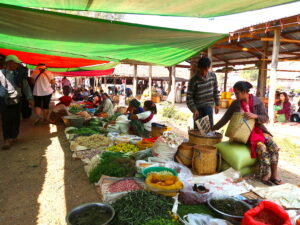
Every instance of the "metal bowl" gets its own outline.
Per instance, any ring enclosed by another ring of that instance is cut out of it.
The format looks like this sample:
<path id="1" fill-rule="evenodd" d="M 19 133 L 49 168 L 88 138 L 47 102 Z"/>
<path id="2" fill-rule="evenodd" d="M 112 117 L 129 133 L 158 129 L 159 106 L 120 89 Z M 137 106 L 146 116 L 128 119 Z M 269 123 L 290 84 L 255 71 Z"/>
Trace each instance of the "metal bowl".
<path id="1" fill-rule="evenodd" d="M 87 204 L 80 205 L 74 208 L 67 214 L 66 219 L 68 225 L 73 225 L 75 224 L 71 224 L 70 219 L 76 215 L 77 214 L 81 212 L 82 210 L 91 206 L 97 206 L 101 208 L 106 210 L 107 213 L 111 214 L 110 220 L 109 218 L 105 223 L 101 224 L 103 225 L 107 225 L 112 220 L 115 215 L 115 211 L 113 207 L 107 204 L 101 203 L 85 203 Z"/>
<path id="2" fill-rule="evenodd" d="M 213 206 L 212 207 L 211 201 L 216 198 L 214 197 L 210 198 L 209 198 L 207 202 L 210 208 L 215 212 L 222 218 L 234 224 L 240 224 L 243 218 L 243 216 L 237 216 L 224 213 L 217 209 Z M 225 197 L 219 197 L 222 199 L 232 199 L 238 202 L 239 202 L 249 208 L 249 211 L 252 207 L 251 206 L 243 201 L 236 199 L 236 198 L 224 196 Z"/>

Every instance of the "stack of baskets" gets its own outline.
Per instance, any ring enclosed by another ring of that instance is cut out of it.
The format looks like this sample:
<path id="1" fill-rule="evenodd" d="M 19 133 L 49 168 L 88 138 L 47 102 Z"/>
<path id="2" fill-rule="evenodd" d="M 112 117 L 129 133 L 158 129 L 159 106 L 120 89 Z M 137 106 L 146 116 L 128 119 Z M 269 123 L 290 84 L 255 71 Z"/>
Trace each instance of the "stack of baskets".
<path id="1" fill-rule="evenodd" d="M 189 130 L 189 142 L 183 143 L 178 149 L 177 153 L 175 157 L 177 161 L 188 167 L 192 168 L 193 173 L 197 175 L 204 175 L 213 174 L 219 171 L 221 167 L 221 156 L 214 145 L 221 142 L 223 135 L 217 132 L 215 136 L 208 137 L 210 136 L 201 136 L 198 130 Z"/>

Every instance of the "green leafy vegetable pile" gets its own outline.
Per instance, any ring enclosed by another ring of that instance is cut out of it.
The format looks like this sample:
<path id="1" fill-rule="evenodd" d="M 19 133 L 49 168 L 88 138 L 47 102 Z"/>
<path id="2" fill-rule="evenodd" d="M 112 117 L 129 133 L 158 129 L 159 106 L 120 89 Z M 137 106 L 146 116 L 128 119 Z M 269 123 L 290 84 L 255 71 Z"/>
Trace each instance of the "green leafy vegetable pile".
<path id="1" fill-rule="evenodd" d="M 104 175 L 116 177 L 131 177 L 135 175 L 136 173 L 135 161 L 131 159 L 127 156 L 124 154 L 120 152 L 105 152 L 101 155 L 101 159 L 99 163 L 95 168 L 90 171 L 89 175 L 89 179 L 91 183 L 93 183 L 98 182 L 101 176 Z"/>
<path id="2" fill-rule="evenodd" d="M 167 219 L 158 217 L 157 218 L 150 220 L 144 224 L 142 225 L 180 225 L 181 223 L 177 221 L 172 221 L 171 219 Z"/>
<path id="3" fill-rule="evenodd" d="M 69 112 L 73 114 L 76 114 L 82 111 L 85 111 L 85 109 L 80 107 L 72 106 L 69 107 Z"/>
<path id="4" fill-rule="evenodd" d="M 166 219 L 170 219 L 168 212 L 172 209 L 174 201 L 171 197 L 162 196 L 146 191 L 132 191 L 125 196 L 118 200 L 114 203 L 112 205 L 115 210 L 116 214 L 111 224 L 114 225 L 141 225 L 151 221 L 155 218 Z M 164 224 L 170 225 L 169 223 L 158 223 L 155 225 Z"/>
<path id="5" fill-rule="evenodd" d="M 90 126 L 88 127 L 82 127 L 77 129 L 73 129 L 66 132 L 69 134 L 82 135 L 86 135 L 101 134 L 105 134 L 105 135 L 109 132 L 104 128 L 96 126 Z"/>
<path id="6" fill-rule="evenodd" d="M 211 210 L 207 204 L 191 205 L 181 205 L 181 203 L 178 207 L 178 211 L 177 212 L 178 214 L 181 218 L 185 215 L 193 213 L 205 214 L 210 215 L 214 217 L 218 216 Z"/>

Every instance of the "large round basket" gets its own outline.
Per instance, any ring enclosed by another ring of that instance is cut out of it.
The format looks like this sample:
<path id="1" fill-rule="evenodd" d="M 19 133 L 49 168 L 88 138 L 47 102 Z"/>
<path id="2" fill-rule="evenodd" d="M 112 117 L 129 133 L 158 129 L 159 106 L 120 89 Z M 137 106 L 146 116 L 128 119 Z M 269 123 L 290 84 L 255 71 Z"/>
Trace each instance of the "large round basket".
<path id="1" fill-rule="evenodd" d="M 202 136 L 199 132 L 198 130 L 190 130 L 188 131 L 189 137 L 189 142 L 198 145 L 203 145 L 214 146 L 216 144 L 221 142 L 223 137 L 224 136 L 220 133 L 216 133 L 216 135 L 214 136 L 209 137 L 207 136 Z"/>
<path id="2" fill-rule="evenodd" d="M 194 143 L 184 142 L 178 148 L 178 150 L 175 157 L 177 161 L 186 166 L 189 167 L 192 165 L 193 152 L 193 148 L 195 145 Z"/>
<path id="3" fill-rule="evenodd" d="M 220 154 L 219 155 L 216 148 L 212 146 L 202 145 L 195 145 L 193 148 L 193 153 L 192 170 L 194 174 L 199 175 L 207 175 L 216 173 L 218 168 L 220 168 L 220 164 L 219 166 L 217 165 L 221 163 L 221 159 Z"/>
<path id="4" fill-rule="evenodd" d="M 154 137 L 159 137 L 163 135 L 163 131 L 164 132 L 169 130 L 168 127 L 163 128 L 163 127 L 152 126 L 151 132 L 151 136 Z"/>

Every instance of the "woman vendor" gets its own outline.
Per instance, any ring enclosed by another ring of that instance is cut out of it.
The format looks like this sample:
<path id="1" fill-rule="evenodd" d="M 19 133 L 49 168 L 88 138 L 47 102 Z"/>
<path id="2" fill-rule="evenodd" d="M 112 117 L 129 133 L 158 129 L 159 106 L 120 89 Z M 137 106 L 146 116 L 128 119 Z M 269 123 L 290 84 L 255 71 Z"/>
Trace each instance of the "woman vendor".
<path id="1" fill-rule="evenodd" d="M 269 121 L 269 119 L 264 106 L 264 104 L 259 98 L 248 93 L 253 86 L 248 82 L 244 81 L 240 81 L 234 84 L 234 92 L 236 96 L 237 100 L 233 102 L 219 122 L 213 126 L 212 130 L 217 130 L 224 126 L 231 118 L 234 112 L 243 112 L 246 119 L 255 119 L 256 121 L 255 126 L 249 138 L 248 143 L 251 149 L 251 158 L 258 158 L 259 166 L 260 170 L 261 182 L 266 185 L 271 186 L 273 183 L 277 185 L 282 184 L 278 174 L 278 153 L 279 149 L 275 142 L 272 140 L 272 136 L 263 124 Z"/>
<path id="2" fill-rule="evenodd" d="M 289 101 L 289 99 L 287 93 L 283 92 L 279 94 L 279 99 L 275 104 L 275 120 L 278 122 L 285 122 L 289 121 L 291 112 L 291 104 Z"/>
<path id="3" fill-rule="evenodd" d="M 137 135 L 145 138 L 149 138 L 150 136 L 152 125 L 152 124 L 154 121 L 154 116 L 157 112 L 156 105 L 151 101 L 146 101 L 145 100 L 143 110 L 144 108 L 144 112 L 130 116 L 131 124 L 131 129 L 133 132 L 133 133 Z"/>
<path id="4" fill-rule="evenodd" d="M 96 111 L 95 115 L 96 114 L 100 112 L 104 112 L 105 113 L 109 116 L 110 116 L 114 115 L 114 111 L 113 110 L 114 107 L 112 102 L 110 98 L 107 93 L 103 93 L 102 96 L 102 98 L 103 100 L 101 104 Z"/>
<path id="5" fill-rule="evenodd" d="M 126 111 L 126 114 L 132 114 L 130 115 L 137 114 L 144 112 L 144 110 L 141 106 L 140 108 L 141 103 L 136 99 L 133 99 L 129 102 L 129 106 Z"/>

